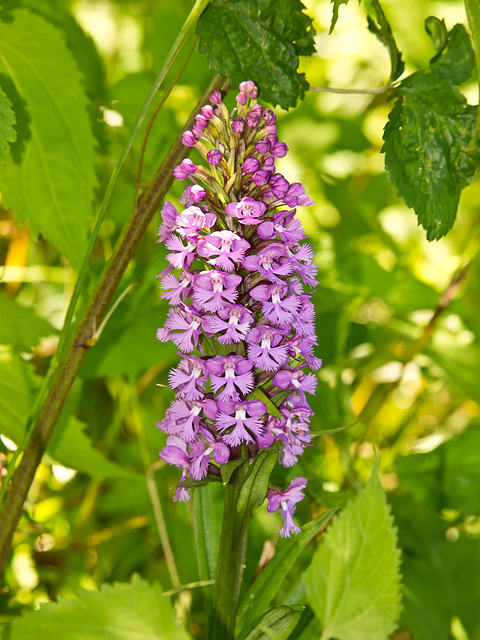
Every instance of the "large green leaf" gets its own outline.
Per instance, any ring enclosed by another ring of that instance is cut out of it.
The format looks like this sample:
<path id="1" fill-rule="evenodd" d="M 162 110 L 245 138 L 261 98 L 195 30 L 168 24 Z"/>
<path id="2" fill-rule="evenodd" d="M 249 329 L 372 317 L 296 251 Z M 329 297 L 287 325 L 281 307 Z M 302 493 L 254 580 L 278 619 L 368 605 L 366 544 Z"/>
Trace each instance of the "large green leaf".
<path id="1" fill-rule="evenodd" d="M 250 625 L 267 609 L 290 570 L 295 564 L 300 555 L 322 528 L 326 526 L 337 510 L 331 508 L 303 527 L 300 534 L 284 541 L 273 558 L 263 570 L 245 595 L 240 604 L 237 616 L 240 633 L 240 639 L 248 630 Z"/>
<path id="2" fill-rule="evenodd" d="M 329 528 L 306 573 L 307 592 L 310 604 L 323 625 L 322 639 L 333 638 L 337 640 L 387 640 L 387 636 L 395 629 L 400 610 L 399 551 L 396 545 L 396 532 L 391 514 L 378 478 L 378 456 L 367 485 L 333 522 Z"/>
<path id="3" fill-rule="evenodd" d="M 27 364 L 17 355 L 3 348 L 0 352 L 0 432 L 16 443 L 20 442 L 24 433 L 25 424 L 30 406 L 32 378 Z"/>
<path id="4" fill-rule="evenodd" d="M 397 101 L 389 116 L 389 121 L 385 127 L 383 151 L 385 155 L 385 165 L 398 194 L 403 197 L 407 205 L 415 210 L 420 224 L 426 229 L 428 240 L 438 239 L 446 234 L 454 224 L 461 191 L 474 177 L 480 158 L 480 154 L 474 140 L 477 107 L 467 105 L 466 100 L 454 85 L 468 78 L 473 69 L 473 54 L 468 36 L 462 25 L 456 25 L 450 33 L 445 49 L 432 60 L 430 67 L 420 72 L 415 73 L 402 82 L 396 93 Z"/>
<path id="5" fill-rule="evenodd" d="M 217 70 L 220 74 L 228 77 L 234 87 L 244 80 L 253 80 L 259 87 L 262 98 L 270 103 L 287 109 L 296 105 L 298 99 L 303 97 L 308 86 L 305 75 L 297 73 L 300 55 L 310 55 L 315 52 L 313 39 L 315 34 L 310 18 L 303 12 L 305 7 L 300 0 L 237 0 L 233 2 L 226 0 L 214 0 L 206 9 L 198 23 L 197 32 L 200 37 L 200 51 L 208 55 L 209 65 Z"/>
<path id="6" fill-rule="evenodd" d="M 12 108 L 11 102 L 8 97 L 0 87 L 0 165 L 4 164 L 10 153 L 10 144 L 16 140 L 17 135 L 13 125 L 16 125 L 16 118 Z"/>
<path id="7" fill-rule="evenodd" d="M 162 590 L 158 584 L 151 585 L 135 575 L 131 584 L 103 585 L 99 591 L 82 591 L 77 599 L 62 599 L 58 602 L 44 605 L 36 612 L 27 614 L 11 623 L 10 640 L 52 640 L 133 640 L 186 640 L 190 637 L 183 627 L 176 623 L 175 616 L 169 600 L 162 595 Z"/>
<path id="8" fill-rule="evenodd" d="M 9 22 L 0 23 L 0 73 L 8 77 L 15 95 L 10 94 L 19 122 L 18 139 L 12 147 L 12 156 L 0 175 L 0 186 L 4 205 L 10 206 L 18 219 L 26 219 L 34 233 L 40 233 L 67 257 L 76 269 L 80 266 L 86 247 L 89 218 L 92 214 L 91 203 L 96 182 L 95 169 L 94 141 L 87 111 L 87 103 L 78 69 L 59 31 L 40 16 L 23 9 L 12 11 Z M 24 115 L 21 121 L 19 108 Z"/>
<path id="9" fill-rule="evenodd" d="M 15 302 L 4 296 L 0 296 L 0 344 L 12 345 L 19 350 L 28 351 L 39 342 L 40 338 L 56 333 L 56 330 L 45 320 L 35 315 L 32 309 L 20 306 Z"/>

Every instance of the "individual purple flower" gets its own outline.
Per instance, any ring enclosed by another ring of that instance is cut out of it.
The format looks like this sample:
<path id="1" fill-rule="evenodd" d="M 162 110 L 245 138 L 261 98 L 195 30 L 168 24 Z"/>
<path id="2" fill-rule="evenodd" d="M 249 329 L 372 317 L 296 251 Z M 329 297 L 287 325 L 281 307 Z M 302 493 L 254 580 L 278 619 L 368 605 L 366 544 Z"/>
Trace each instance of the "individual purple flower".
<path id="1" fill-rule="evenodd" d="M 226 205 L 225 210 L 228 216 L 237 218 L 242 224 L 251 225 L 259 224 L 261 216 L 266 212 L 266 206 L 264 202 L 256 201 L 250 197 L 245 197 L 239 202 L 233 202 Z"/>
<path id="2" fill-rule="evenodd" d="M 176 225 L 176 229 L 182 237 L 196 237 L 201 229 L 212 226 L 215 224 L 217 217 L 215 214 L 209 212 L 205 213 L 197 206 L 190 206 L 177 216 Z"/>
<path id="3" fill-rule="evenodd" d="M 230 344 L 240 342 L 246 338 L 253 320 L 253 315 L 251 311 L 242 305 L 236 304 L 229 304 L 220 308 L 216 314 L 210 314 L 203 317 L 203 330 L 208 335 L 215 335 L 220 344 Z"/>
<path id="4" fill-rule="evenodd" d="M 211 166 L 215 166 L 219 165 L 222 160 L 222 154 L 217 150 L 209 150 L 207 154 L 207 161 Z"/>
<path id="5" fill-rule="evenodd" d="M 185 131 L 182 136 L 182 144 L 185 146 L 189 147 L 193 147 L 196 143 L 196 139 L 192 131 Z"/>
<path id="6" fill-rule="evenodd" d="M 245 122 L 246 121 L 241 118 L 235 118 L 232 122 L 232 130 L 236 133 L 242 133 L 244 130 L 245 126 Z"/>
<path id="7" fill-rule="evenodd" d="M 239 401 L 234 402 L 230 401 L 219 400 L 217 404 L 220 412 L 216 420 L 216 426 L 219 432 L 223 434 L 223 441 L 227 444 L 235 447 L 243 443 L 254 442 L 254 436 L 257 437 L 263 432 L 263 425 L 259 418 L 264 416 L 267 410 L 266 404 L 259 400 Z M 232 427 L 232 430 L 227 433 L 224 433 Z"/>
<path id="8" fill-rule="evenodd" d="M 176 346 L 184 352 L 193 351 L 198 345 L 198 338 L 201 332 L 202 317 L 192 308 L 187 307 L 185 311 L 177 307 L 178 308 L 170 310 L 165 323 L 164 328 L 157 331 L 157 338 L 161 341 L 172 340 Z"/>
<path id="9" fill-rule="evenodd" d="M 253 375 L 251 371 L 253 363 L 243 356 L 237 355 L 230 355 L 228 356 L 216 356 L 209 359 L 206 365 L 212 389 L 216 393 L 219 400 L 238 400 L 241 394 L 245 396 L 253 389 L 254 383 Z M 223 388 L 222 392 L 218 393 Z"/>
<path id="10" fill-rule="evenodd" d="M 293 266 L 288 258 L 286 250 L 281 244 L 273 243 L 268 246 L 263 248 L 258 254 L 247 256 L 242 263 L 243 267 L 251 271 L 257 271 L 262 275 L 272 282 L 276 283 L 283 284 L 282 276 L 289 276 L 293 271 Z"/>
<path id="11" fill-rule="evenodd" d="M 302 500 L 305 494 L 301 491 L 307 486 L 307 480 L 301 476 L 292 481 L 287 489 L 283 492 L 272 488 L 268 490 L 267 495 L 268 503 L 267 510 L 270 514 L 280 509 L 284 519 L 284 525 L 279 533 L 284 537 L 290 537 L 292 533 L 297 533 L 302 530 L 293 522 L 293 515 L 296 509 L 296 504 Z"/>
<path id="12" fill-rule="evenodd" d="M 295 389 L 312 394 L 314 393 L 318 382 L 316 377 L 312 374 L 306 374 L 302 369 L 292 370 L 283 369 L 276 372 L 273 378 L 272 383 L 280 389 Z"/>
<path id="13" fill-rule="evenodd" d="M 266 318 L 272 322 L 282 325 L 288 325 L 293 323 L 297 317 L 296 313 L 300 305 L 300 301 L 299 296 L 288 294 L 288 289 L 287 285 L 274 284 L 270 285 L 263 284 L 256 287 L 250 291 L 250 296 L 254 299 L 262 302 L 262 310 Z"/>
<path id="14" fill-rule="evenodd" d="M 239 263 L 243 260 L 245 252 L 251 245 L 247 241 L 231 231 L 227 230 L 214 232 L 206 237 L 199 253 L 203 257 L 209 258 L 208 263 L 227 271 L 232 271 L 235 267 L 235 263 Z"/>
<path id="15" fill-rule="evenodd" d="M 163 298 L 169 300 L 171 305 L 178 305 L 182 300 L 184 301 L 190 294 L 192 290 L 193 275 L 187 271 L 185 271 L 180 274 L 178 280 L 172 272 L 162 275 L 161 288 L 166 291 L 160 295 Z"/>
<path id="16" fill-rule="evenodd" d="M 166 433 L 175 435 L 182 439 L 188 443 L 192 442 L 195 438 L 199 430 L 201 422 L 200 414 L 202 410 L 202 404 L 197 401 L 175 400 L 166 411 L 165 419 L 156 425 Z"/>
<path id="17" fill-rule="evenodd" d="M 246 341 L 249 344 L 247 352 L 248 356 L 257 367 L 266 371 L 275 371 L 288 361 L 289 357 L 286 344 L 280 344 L 285 336 L 285 331 L 266 325 L 257 325 L 249 331 Z"/>
<path id="18" fill-rule="evenodd" d="M 204 374 L 205 366 L 204 360 L 194 355 L 190 355 L 183 358 L 178 366 L 170 371 L 169 376 L 169 386 L 173 389 L 178 389 L 177 397 L 181 397 L 190 400 L 199 400 L 203 398 L 205 394 L 205 384 L 208 377 Z"/>
<path id="19" fill-rule="evenodd" d="M 170 201 L 166 201 L 163 207 L 161 212 L 162 218 L 162 223 L 159 229 L 158 234 L 158 242 L 164 242 L 171 237 L 176 221 L 178 215 L 178 211 Z"/>
<path id="20" fill-rule="evenodd" d="M 227 273 L 217 270 L 204 271 L 195 277 L 193 287 L 194 291 L 193 298 L 195 303 L 204 311 L 216 312 L 226 303 L 231 303 L 235 302 L 238 296 L 237 288 L 242 280 L 241 276 Z"/>

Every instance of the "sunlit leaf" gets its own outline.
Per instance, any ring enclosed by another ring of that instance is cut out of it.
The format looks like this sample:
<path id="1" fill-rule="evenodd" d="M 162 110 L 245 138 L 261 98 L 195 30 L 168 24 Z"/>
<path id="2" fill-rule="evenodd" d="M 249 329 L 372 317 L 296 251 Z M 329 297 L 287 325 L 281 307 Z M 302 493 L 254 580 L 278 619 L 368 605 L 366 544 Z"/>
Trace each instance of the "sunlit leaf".
<path id="1" fill-rule="evenodd" d="M 262 98 L 273 105 L 279 105 L 285 109 L 295 106 L 298 99 L 303 97 L 309 86 L 304 74 L 298 74 L 299 55 L 310 55 L 315 51 L 313 40 L 315 32 L 311 24 L 311 20 L 303 11 L 305 7 L 300 0 L 242 0 L 234 2 L 227 0 L 214 0 L 206 9 L 198 23 L 197 32 L 200 37 L 200 51 L 208 55 L 209 65 L 217 70 L 220 74 L 228 77 L 235 88 L 244 80 L 253 80 L 258 85 Z"/>
<path id="2" fill-rule="evenodd" d="M 50 640 L 53 636 L 58 640 L 136 640 L 140 638 L 151 640 L 188 640 L 190 636 L 176 621 L 170 601 L 162 595 L 162 590 L 158 584 L 151 585 L 135 575 L 131 584 L 104 584 L 99 591 L 82 591 L 77 599 L 61 599 L 56 603 L 43 605 L 40 610 L 17 619 L 11 625 L 10 640 Z"/>
<path id="3" fill-rule="evenodd" d="M 378 456 L 366 486 L 333 522 L 329 528 L 306 574 L 307 593 L 309 601 L 323 627 L 323 637 L 339 640 L 387 640 L 387 636 L 395 629 L 400 609 L 399 568 L 399 551 L 396 545 L 396 531 L 393 525 L 393 520 L 378 478 Z"/>
<path id="4" fill-rule="evenodd" d="M 286 640 L 298 623 L 302 614 L 304 607 L 298 605 L 294 606 L 289 606 L 281 605 L 267 612 L 258 623 L 256 627 L 245 638 L 245 640 L 270 640 L 273 638 L 276 640 Z"/>
<path id="5" fill-rule="evenodd" d="M 89 219 L 92 214 L 91 203 L 96 182 L 95 169 L 94 141 L 87 111 L 87 103 L 78 69 L 59 31 L 43 18 L 23 9 L 12 11 L 9 21 L 0 23 L 0 72 L 9 78 L 16 95 L 10 95 L 19 122 L 18 139 L 12 147 L 12 155 L 0 175 L 0 188 L 5 206 L 11 207 L 16 217 L 26 219 L 35 235 L 40 233 L 68 258 L 75 269 L 80 266 L 86 247 Z"/>
<path id="6" fill-rule="evenodd" d="M 0 344 L 12 345 L 19 350 L 28 351 L 39 342 L 40 338 L 56 333 L 56 330 L 46 321 L 35 314 L 32 309 L 21 306 L 15 302 L 4 296 L 0 296 Z"/>

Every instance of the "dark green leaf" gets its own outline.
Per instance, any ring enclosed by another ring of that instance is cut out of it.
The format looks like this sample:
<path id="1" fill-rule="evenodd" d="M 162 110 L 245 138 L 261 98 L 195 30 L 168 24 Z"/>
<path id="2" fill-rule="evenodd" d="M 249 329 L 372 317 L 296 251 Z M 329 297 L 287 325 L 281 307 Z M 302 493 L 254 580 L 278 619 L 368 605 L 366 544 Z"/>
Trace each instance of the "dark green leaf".
<path id="1" fill-rule="evenodd" d="M 8 97 L 0 87 L 0 165 L 3 165 L 10 153 L 10 147 L 9 143 L 15 142 L 17 135 L 13 125 L 16 125 L 16 119 L 13 111 L 11 102 Z"/>
<path id="2" fill-rule="evenodd" d="M 12 155 L 0 175 L 0 186 L 4 199 L 3 204 L 10 206 L 18 218 L 27 220 L 34 234 L 41 233 L 67 257 L 76 269 L 81 265 L 87 242 L 88 221 L 92 214 L 91 203 L 96 182 L 94 148 L 95 144 L 87 111 L 87 102 L 77 67 L 59 31 L 40 16 L 19 8 L 11 13 L 9 21 L 0 23 L 0 73 L 8 76 L 16 95 L 9 94 L 20 122 L 17 102 L 23 109 L 24 113 L 18 139 L 12 147 Z"/>
<path id="3" fill-rule="evenodd" d="M 480 156 L 477 150 L 473 156 L 468 149 L 475 131 L 476 108 L 467 105 L 463 96 L 448 80 L 438 74 L 427 70 L 413 75 L 403 82 L 398 92 L 398 97 L 385 128 L 384 141 L 385 165 L 399 196 L 403 196 L 407 205 L 415 209 L 420 224 L 427 230 L 427 240 L 438 239 L 445 235 L 454 224 L 461 190 L 473 179 Z"/>
<path id="4" fill-rule="evenodd" d="M 330 34 L 332 33 L 338 20 L 339 14 L 339 8 L 341 4 L 343 4 L 347 5 L 349 1 L 350 0 L 330 0 L 333 5 L 332 14 L 332 18 L 329 33 Z"/>
<path id="5" fill-rule="evenodd" d="M 200 51 L 208 55 L 209 65 L 217 70 L 220 74 L 228 77 L 233 87 L 246 80 L 253 80 L 258 85 L 262 98 L 273 105 L 279 105 L 285 109 L 295 106 L 299 98 L 303 98 L 308 85 L 304 74 L 297 73 L 298 55 L 311 55 L 314 51 L 313 39 L 315 34 L 310 18 L 303 13 L 305 7 L 300 0 L 238 0 L 234 2 L 227 0 L 214 0 L 206 9 L 198 23 L 197 32 L 200 37 Z"/>
<path id="6" fill-rule="evenodd" d="M 137 640 L 141 638 L 151 640 L 188 640 L 189 636 L 185 629 L 176 623 L 175 616 L 169 600 L 162 595 L 162 590 L 158 584 L 151 585 L 135 575 L 131 584 L 103 585 L 99 591 L 82 591 L 78 598 L 59 599 L 59 602 L 43 605 L 40 610 L 17 619 L 11 625 L 10 640 L 49 640 L 53 637 L 57 640 Z"/>
<path id="7" fill-rule="evenodd" d="M 0 432 L 16 443 L 21 444 L 25 431 L 25 426 L 31 406 L 31 398 L 32 376 L 28 365 L 16 354 L 1 350 L 0 355 Z"/>
<path id="8" fill-rule="evenodd" d="M 447 42 L 448 34 L 444 19 L 441 20 L 434 16 L 429 16 L 425 21 L 425 28 L 429 36 L 431 37 L 433 45 L 436 51 L 439 52 L 444 48 Z"/>
<path id="9" fill-rule="evenodd" d="M 236 468 L 237 468 L 245 462 L 241 459 L 237 459 L 235 460 L 231 460 L 225 464 L 220 466 L 220 470 L 223 484 L 225 484 L 229 482 L 232 475 Z"/>
<path id="10" fill-rule="evenodd" d="M 378 455 L 366 486 L 333 522 L 326 533 L 306 574 L 307 593 L 311 605 L 323 626 L 324 637 L 340 640 L 384 640 L 395 628 L 400 610 L 399 567 L 399 551 L 396 544 L 396 532 L 391 514 L 378 478 Z"/>
<path id="11" fill-rule="evenodd" d="M 371 15 L 367 16 L 368 29 L 372 32 L 387 49 L 390 59 L 391 67 L 390 80 L 394 81 L 404 72 L 405 65 L 392 32 L 390 25 L 378 1 L 379 0 L 370 0 L 371 9 L 370 9 Z"/>
<path id="12" fill-rule="evenodd" d="M 299 556 L 322 528 L 326 526 L 337 510 L 330 509 L 319 516 L 314 520 L 303 526 L 300 534 L 283 542 L 274 557 L 263 570 L 245 595 L 240 604 L 237 616 L 241 639 L 258 617 L 267 609 L 291 568 L 295 565 Z"/>
<path id="13" fill-rule="evenodd" d="M 457 25 L 449 32 L 446 46 L 431 62 L 430 67 L 420 72 L 415 73 L 403 81 L 396 93 L 397 100 L 384 131 L 384 144 L 382 150 L 385 154 L 385 165 L 398 194 L 403 197 L 407 205 L 415 210 L 420 224 L 425 228 L 428 241 L 441 238 L 451 229 L 455 220 L 461 190 L 470 183 L 474 176 L 480 159 L 480 152 L 474 142 L 477 108 L 467 105 L 466 100 L 454 85 L 468 78 L 473 70 L 473 55 L 469 38 L 462 25 Z"/>
<path id="14" fill-rule="evenodd" d="M 430 66 L 432 70 L 451 81 L 454 84 L 460 84 L 469 79 L 473 71 L 475 64 L 474 53 L 471 45 L 470 38 L 463 25 L 457 23 L 448 34 L 446 45 L 430 62 Z"/>
<path id="15" fill-rule="evenodd" d="M 194 520 L 194 532 L 197 561 L 199 565 L 199 576 L 201 580 L 208 580 L 214 578 L 217 563 L 219 539 L 219 528 L 214 506 L 211 492 L 212 488 L 211 484 L 197 488 L 193 494 Z"/>
<path id="16" fill-rule="evenodd" d="M 4 296 L 0 296 L 0 344 L 13 345 L 17 350 L 28 351 L 39 342 L 40 338 L 56 333 L 56 330 L 46 321 L 36 316 L 32 310 L 21 306 Z"/>
<path id="17" fill-rule="evenodd" d="M 299 605 L 291 606 L 281 605 L 267 612 L 258 623 L 256 627 L 245 638 L 245 640 L 272 640 L 273 637 L 276 640 L 286 640 L 290 635 L 298 623 L 305 607 Z"/>

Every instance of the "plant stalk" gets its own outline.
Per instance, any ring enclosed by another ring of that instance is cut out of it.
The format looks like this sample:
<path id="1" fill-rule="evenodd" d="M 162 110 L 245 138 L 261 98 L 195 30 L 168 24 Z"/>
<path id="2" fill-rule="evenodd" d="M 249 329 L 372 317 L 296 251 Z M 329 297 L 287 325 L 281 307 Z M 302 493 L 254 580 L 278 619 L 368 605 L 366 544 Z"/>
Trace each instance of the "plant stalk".
<path id="1" fill-rule="evenodd" d="M 237 514 L 237 502 L 248 464 L 243 464 L 234 473 L 230 481 L 225 487 L 225 495 L 224 510 L 217 568 L 212 619 L 208 636 L 209 640 L 233 640 L 235 635 L 235 623 L 244 569 L 250 519 L 250 514 Z"/>
<path id="2" fill-rule="evenodd" d="M 173 181 L 172 169 L 187 156 L 191 149 L 183 147 L 179 133 L 160 167 L 138 200 L 115 246 L 112 256 L 105 266 L 101 276 L 75 332 L 69 343 L 62 361 L 57 369 L 20 463 L 15 472 L 2 514 L 0 525 L 0 573 L 2 573 L 16 526 L 21 516 L 23 507 L 38 466 L 46 449 L 69 392 L 89 349 L 89 343 L 99 327 L 121 279 L 148 225 L 161 203 Z M 199 109 L 206 103 L 211 92 L 216 89 L 225 90 L 228 86 L 227 81 L 216 74 L 195 108 L 186 124 L 186 128 L 190 128 Z"/>

